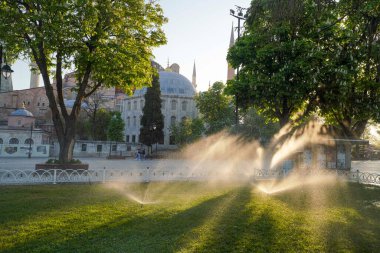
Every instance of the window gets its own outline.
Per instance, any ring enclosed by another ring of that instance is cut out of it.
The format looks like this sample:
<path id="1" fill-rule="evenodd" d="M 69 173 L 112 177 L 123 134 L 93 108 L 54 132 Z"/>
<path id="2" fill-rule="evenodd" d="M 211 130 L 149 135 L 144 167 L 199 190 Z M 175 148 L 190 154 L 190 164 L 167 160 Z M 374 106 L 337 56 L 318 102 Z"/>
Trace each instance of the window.
<path id="1" fill-rule="evenodd" d="M 40 103 L 38 101 L 37 106 L 40 106 Z"/>
<path id="2" fill-rule="evenodd" d="M 45 106 L 45 103 L 42 103 L 42 106 Z"/>
<path id="3" fill-rule="evenodd" d="M 129 100 L 127 108 L 129 110 L 131 110 L 131 102 Z"/>
<path id="4" fill-rule="evenodd" d="M 172 134 L 169 139 L 169 144 L 171 145 L 175 145 L 175 138 Z"/>
<path id="5" fill-rule="evenodd" d="M 142 119 L 142 115 L 141 114 L 139 118 L 139 122 L 140 126 L 142 126 L 142 122 L 141 124 Z"/>
<path id="6" fill-rule="evenodd" d="M 187 109 L 187 101 L 183 101 L 182 104 L 182 111 L 186 111 Z"/>
<path id="7" fill-rule="evenodd" d="M 18 120 L 17 124 L 20 125 L 21 125 L 21 120 Z"/>
<path id="8" fill-rule="evenodd" d="M 177 117 L 173 116 L 171 118 L 170 124 L 173 125 L 176 123 L 176 118 Z"/>
<path id="9" fill-rule="evenodd" d="M 136 116 L 134 116 L 133 119 L 133 125 L 135 128 L 137 123 L 136 122 Z"/>
<path id="10" fill-rule="evenodd" d="M 136 141 L 136 136 L 134 135 L 132 135 L 132 143 L 135 143 Z"/>
<path id="11" fill-rule="evenodd" d="M 3 140 L 4 139 L 0 138 L 0 144 L 3 144 Z"/>
<path id="12" fill-rule="evenodd" d="M 102 152 L 102 145 L 97 145 L 97 152 Z"/>
<path id="13" fill-rule="evenodd" d="M 140 100 L 140 105 L 141 111 L 144 107 L 144 100 Z"/>
<path id="14" fill-rule="evenodd" d="M 172 100 L 171 103 L 171 108 L 172 110 L 176 110 L 177 108 L 177 101 L 176 100 Z"/>
<path id="15" fill-rule="evenodd" d="M 181 121 L 184 122 L 186 121 L 187 117 L 185 116 L 183 117 L 182 117 Z"/>
<path id="16" fill-rule="evenodd" d="M 19 140 L 16 138 L 12 138 L 9 140 L 9 144 L 19 144 Z"/>
<path id="17" fill-rule="evenodd" d="M 130 117 L 127 117 L 127 127 L 130 127 Z"/>
<path id="18" fill-rule="evenodd" d="M 29 144 L 33 145 L 34 143 L 33 139 L 29 138 L 25 140 L 25 144 Z"/>
<path id="19" fill-rule="evenodd" d="M 128 134 L 126 137 L 126 141 L 127 143 L 130 142 L 130 136 Z"/>
<path id="20" fill-rule="evenodd" d="M 165 109 L 165 102 L 167 101 L 163 100 L 161 102 L 161 109 Z"/>
<path id="21" fill-rule="evenodd" d="M 137 110 L 137 101 L 134 101 L 134 105 L 132 106 L 134 106 L 134 110 Z"/>
<path id="22" fill-rule="evenodd" d="M 87 151 L 87 144 L 82 144 L 81 147 L 81 151 L 83 152 Z"/>
<path id="23" fill-rule="evenodd" d="M 113 144 L 115 145 L 112 145 L 112 151 L 117 151 L 117 145 Z"/>

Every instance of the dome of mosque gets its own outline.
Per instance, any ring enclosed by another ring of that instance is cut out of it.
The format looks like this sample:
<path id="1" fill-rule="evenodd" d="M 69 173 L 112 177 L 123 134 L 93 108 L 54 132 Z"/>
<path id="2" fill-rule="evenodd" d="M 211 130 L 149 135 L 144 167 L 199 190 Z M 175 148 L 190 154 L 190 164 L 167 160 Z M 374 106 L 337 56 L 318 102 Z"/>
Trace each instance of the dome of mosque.
<path id="1" fill-rule="evenodd" d="M 33 117 L 33 114 L 29 111 L 24 108 L 19 108 L 21 109 L 18 109 L 10 114 L 10 116 L 18 116 L 29 117 Z"/>
<path id="2" fill-rule="evenodd" d="M 75 99 L 64 99 L 64 103 L 66 107 L 72 109 L 74 105 L 75 101 Z M 84 109 L 88 108 L 88 105 L 86 103 L 82 102 L 81 107 L 82 108 L 86 108 Z"/>
<path id="3" fill-rule="evenodd" d="M 188 79 L 182 75 L 176 72 L 160 71 L 159 74 L 159 79 L 160 85 L 161 95 L 172 95 L 186 97 L 192 97 L 196 94 L 196 90 Z M 135 91 L 134 96 L 142 96 L 146 93 L 147 89 L 146 87 L 143 88 Z"/>

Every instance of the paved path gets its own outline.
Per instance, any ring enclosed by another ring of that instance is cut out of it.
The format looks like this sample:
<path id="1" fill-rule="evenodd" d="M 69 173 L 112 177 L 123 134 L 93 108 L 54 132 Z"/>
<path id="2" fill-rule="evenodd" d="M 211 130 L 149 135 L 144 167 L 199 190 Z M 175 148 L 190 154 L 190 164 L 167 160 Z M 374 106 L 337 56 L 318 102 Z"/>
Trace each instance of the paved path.
<path id="1" fill-rule="evenodd" d="M 375 173 L 380 174 L 380 160 L 375 160 L 377 161 L 353 161 L 352 164 L 352 170 L 354 171 L 359 170 L 362 172 Z"/>
<path id="2" fill-rule="evenodd" d="M 240 168 L 252 169 L 252 163 L 248 161 L 243 161 L 238 164 L 233 164 L 234 160 L 229 164 L 230 161 L 199 162 L 184 160 L 163 159 L 161 160 L 149 160 L 137 161 L 131 158 L 127 158 L 126 160 L 109 160 L 102 158 L 80 158 L 81 162 L 90 164 L 90 169 L 102 169 L 105 167 L 108 169 L 139 169 L 137 168 L 146 169 L 147 167 L 154 168 L 166 168 L 170 169 L 187 167 L 192 168 L 209 168 L 211 167 L 220 168 L 228 166 L 232 166 Z M 44 158 L 0 158 L 0 169 L 33 169 L 36 163 L 43 163 L 48 159 Z M 380 161 L 354 161 L 352 164 L 353 171 L 359 170 L 363 172 L 375 173 L 380 174 Z"/>

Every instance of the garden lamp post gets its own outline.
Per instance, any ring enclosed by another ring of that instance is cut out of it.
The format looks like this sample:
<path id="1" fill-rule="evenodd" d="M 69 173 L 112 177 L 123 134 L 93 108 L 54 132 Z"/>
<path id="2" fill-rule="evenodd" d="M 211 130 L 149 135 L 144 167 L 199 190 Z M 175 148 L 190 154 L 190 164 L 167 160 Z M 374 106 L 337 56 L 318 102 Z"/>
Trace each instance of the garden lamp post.
<path id="1" fill-rule="evenodd" d="M 150 129 L 151 133 L 151 142 L 150 140 L 151 153 L 153 153 L 153 143 L 154 137 L 153 139 L 155 131 L 157 127 L 155 123 L 152 123 L 152 124 L 149 129 Z"/>
<path id="2" fill-rule="evenodd" d="M 28 157 L 30 160 L 31 156 L 32 150 L 31 144 L 32 146 L 32 138 L 33 128 L 33 124 L 31 124 L 30 127 L 30 132 L 29 147 Z"/>
<path id="3" fill-rule="evenodd" d="M 153 129 L 155 137 L 156 149 L 155 153 L 156 152 L 157 154 L 157 143 L 156 130 L 157 127 L 156 124 L 153 124 Z"/>
<path id="4" fill-rule="evenodd" d="M 14 72 L 11 68 L 6 62 L 6 58 L 4 56 L 4 60 L 5 64 L 3 67 L 3 47 L 1 43 L 0 45 L 0 67 L 1 67 L 0 71 L 2 75 L 3 75 L 5 79 L 7 79 L 11 76 L 12 72 Z M 0 78 L 0 93 L 2 90 L 2 86 L 1 82 L 2 80 L 1 75 Z"/>

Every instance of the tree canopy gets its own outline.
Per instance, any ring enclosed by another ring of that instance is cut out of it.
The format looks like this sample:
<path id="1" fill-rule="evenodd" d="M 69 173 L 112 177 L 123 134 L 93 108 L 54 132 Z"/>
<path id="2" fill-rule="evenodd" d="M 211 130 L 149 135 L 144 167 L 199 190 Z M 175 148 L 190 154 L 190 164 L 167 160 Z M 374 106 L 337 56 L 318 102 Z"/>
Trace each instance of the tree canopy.
<path id="1" fill-rule="evenodd" d="M 253 105 L 258 111 L 269 119 L 276 119 L 283 125 L 290 122 L 294 122 L 314 111 L 324 117 L 328 123 L 337 126 L 344 137 L 360 137 L 369 119 L 379 120 L 380 94 L 380 46 L 379 42 L 380 4 L 379 0 L 343 0 L 339 1 L 319 0 L 253 0 L 248 11 L 244 34 L 229 51 L 228 60 L 235 68 L 240 67 L 239 77 L 229 83 L 227 90 L 230 94 L 238 94 L 240 105 L 247 107 Z"/>
<path id="2" fill-rule="evenodd" d="M 205 129 L 203 121 L 199 118 L 197 118 L 191 119 L 187 118 L 185 119 L 179 123 L 172 126 L 171 127 L 171 132 L 173 137 L 174 135 L 175 144 L 181 146 L 192 143 L 197 140 L 201 138 L 204 133 Z"/>
<path id="3" fill-rule="evenodd" d="M 66 162 L 71 160 L 74 143 L 76 121 L 80 111 L 83 100 L 102 86 L 108 87 L 115 86 L 123 89 L 130 94 L 135 89 L 151 83 L 153 68 L 151 67 L 152 47 L 164 44 L 166 40 L 161 27 L 166 21 L 161 8 L 155 1 L 133 0 L 51 0 L 47 1 L 33 0 L 2 0 L 0 4 L 0 39 L 8 53 L 8 57 L 15 58 L 22 55 L 36 62 L 43 79 L 60 147 L 60 161 Z M 63 71 L 70 68 L 75 71 L 77 83 L 75 88 L 77 95 L 70 113 L 64 103 L 62 88 L 63 84 L 62 76 Z M 52 79 L 56 79 L 56 87 L 52 85 Z"/>
<path id="4" fill-rule="evenodd" d="M 114 112 L 113 115 L 110 120 L 107 129 L 107 137 L 109 141 L 111 141 L 122 142 L 124 138 L 124 130 L 125 124 L 122 118 L 121 117 L 121 113 L 119 112 Z"/>
<path id="5" fill-rule="evenodd" d="M 225 86 L 222 82 L 215 82 L 207 91 L 199 93 L 195 98 L 197 109 L 198 107 L 201 117 L 206 125 L 206 133 L 210 134 L 218 132 L 226 128 L 231 126 L 234 122 L 234 109 L 232 105 L 232 98 L 229 96 L 224 94 L 224 90 Z"/>

